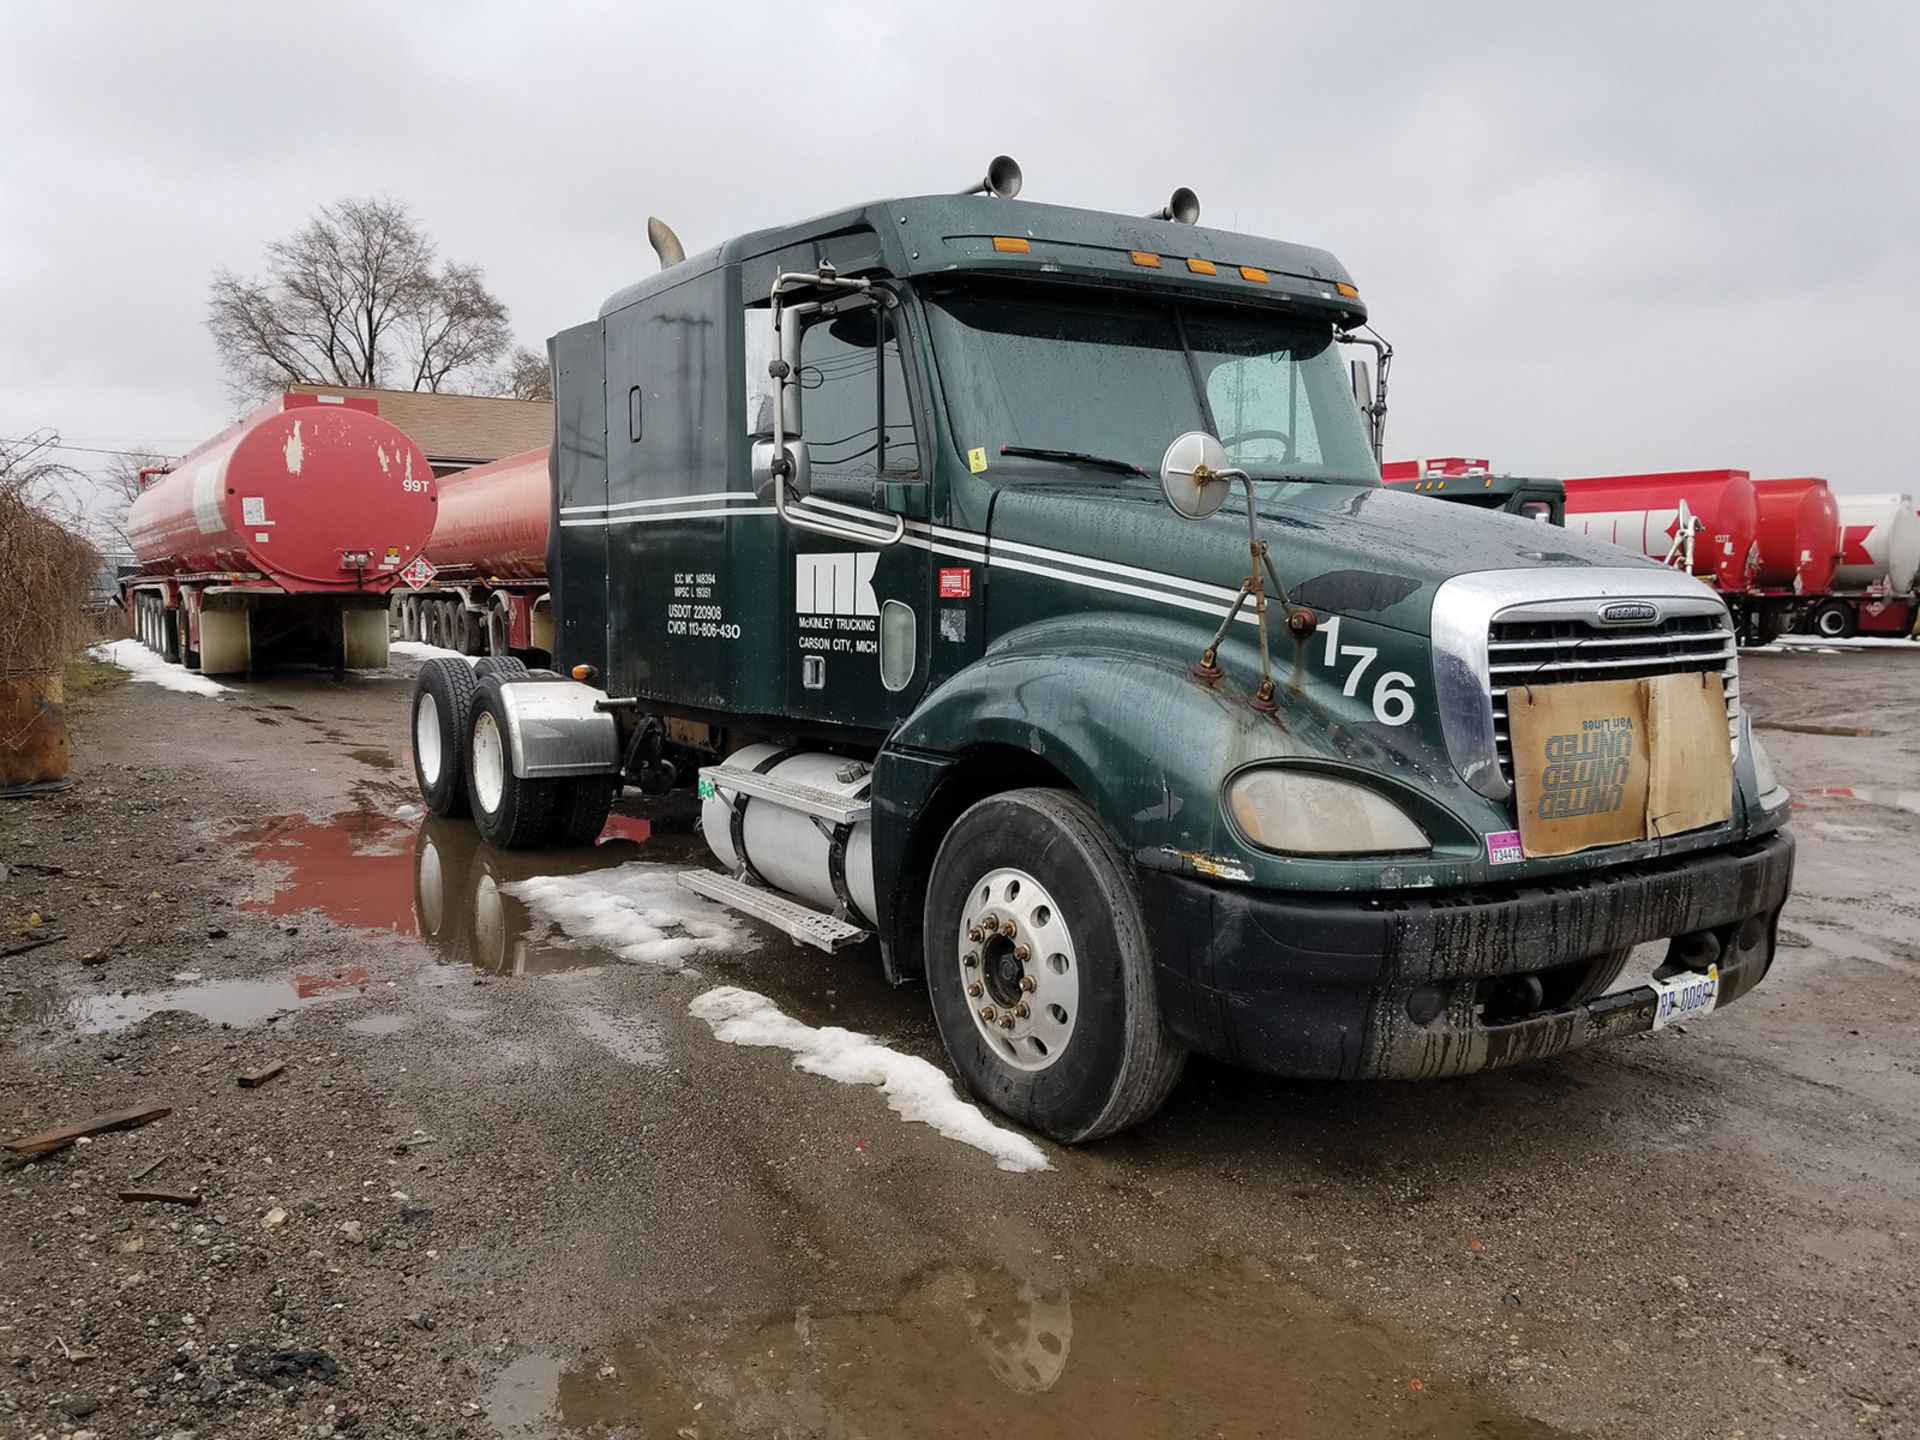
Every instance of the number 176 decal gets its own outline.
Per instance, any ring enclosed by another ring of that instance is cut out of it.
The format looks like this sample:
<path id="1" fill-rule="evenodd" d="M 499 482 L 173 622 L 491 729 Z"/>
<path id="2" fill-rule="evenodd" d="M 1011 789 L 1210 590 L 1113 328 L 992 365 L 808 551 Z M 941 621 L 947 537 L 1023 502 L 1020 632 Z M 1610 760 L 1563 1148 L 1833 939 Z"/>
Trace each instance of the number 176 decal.
<path id="1" fill-rule="evenodd" d="M 1340 641 L 1341 617 L 1335 616 L 1323 622 L 1319 630 L 1325 641 L 1323 665 L 1337 669 L 1349 664 L 1342 687 L 1345 697 L 1356 697 L 1378 653 L 1378 647 L 1354 644 L 1342 645 Z M 1376 720 L 1391 727 L 1407 724 L 1415 712 L 1414 679 L 1403 671 L 1385 671 L 1377 675 L 1372 681 L 1371 706 Z"/>

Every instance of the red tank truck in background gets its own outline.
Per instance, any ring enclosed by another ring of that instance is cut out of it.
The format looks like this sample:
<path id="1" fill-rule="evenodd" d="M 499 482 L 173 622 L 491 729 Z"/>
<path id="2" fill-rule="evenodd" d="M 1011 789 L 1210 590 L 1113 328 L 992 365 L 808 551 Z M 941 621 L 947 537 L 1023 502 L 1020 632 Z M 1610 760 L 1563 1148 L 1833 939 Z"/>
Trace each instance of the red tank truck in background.
<path id="1" fill-rule="evenodd" d="M 1911 636 L 1920 620 L 1920 597 L 1915 594 L 1916 579 L 1920 577 L 1920 519 L 1912 496 L 1904 494 L 1852 495 L 1835 495 L 1839 524 L 1838 557 L 1828 592 L 1810 607 L 1801 627 L 1809 633 L 1835 640 L 1862 633 L 1889 636 Z M 1760 483 L 1787 487 L 1820 481 L 1780 480 Z"/>
<path id="2" fill-rule="evenodd" d="M 400 636 L 472 655 L 518 656 L 545 665 L 552 649 L 552 622 L 546 570 L 551 498 L 547 448 L 539 448 L 441 478 L 437 524 L 425 552 L 433 571 L 431 581 L 414 591 L 396 596 L 394 607 Z"/>
<path id="3" fill-rule="evenodd" d="M 1566 480 L 1568 527 L 1689 572 L 1720 590 L 1738 623 L 1743 644 L 1767 644 L 1790 629 L 1810 602 L 1789 584 L 1763 584 L 1759 496 L 1747 471 L 1724 469 L 1575 478 Z"/>
<path id="4" fill-rule="evenodd" d="M 290 394 L 272 400 L 168 466 L 144 470 L 126 527 L 138 569 L 121 580 L 121 597 L 138 638 L 157 653 L 207 674 L 243 674 L 268 663 L 294 661 L 348 668 L 379 668 L 388 660 L 387 598 L 433 531 L 438 487 L 423 453 L 409 437 L 380 417 L 369 399 Z"/>

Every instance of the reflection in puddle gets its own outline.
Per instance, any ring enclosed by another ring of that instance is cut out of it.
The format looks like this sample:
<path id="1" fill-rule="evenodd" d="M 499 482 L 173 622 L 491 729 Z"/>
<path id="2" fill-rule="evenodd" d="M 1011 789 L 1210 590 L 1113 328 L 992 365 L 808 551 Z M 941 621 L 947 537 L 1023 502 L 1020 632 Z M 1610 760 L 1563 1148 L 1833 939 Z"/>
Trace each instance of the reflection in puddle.
<path id="1" fill-rule="evenodd" d="M 266 898 L 241 901 L 237 908 L 286 915 L 317 910 L 344 925 L 404 935 L 414 933 L 412 884 L 405 858 L 412 844 L 414 826 L 389 816 L 355 809 L 320 821 L 301 815 L 272 817 L 229 833 L 225 839 L 240 846 L 248 858 L 273 869 L 272 889 Z"/>
<path id="2" fill-rule="evenodd" d="M 1129 1273 L 1070 1294 L 1060 1266 L 1030 1260 L 1018 1265 L 942 1266 L 918 1276 L 885 1309 L 824 1314 L 810 1308 L 740 1324 L 720 1317 L 675 1322 L 582 1359 L 523 1356 L 502 1373 L 490 1395 L 489 1417 L 502 1434 L 519 1440 L 593 1432 L 709 1437 L 755 1434 L 837 1437 L 1000 1437 L 1261 1435 L 1313 1437 L 1422 1437 L 1437 1440 L 1541 1440 L 1566 1433 L 1505 1411 L 1491 1397 L 1426 1373 L 1388 1333 L 1360 1320 L 1304 1309 L 1255 1270 L 1191 1277 Z"/>
<path id="3" fill-rule="evenodd" d="M 1855 786 L 1851 787 L 1819 787 L 1796 791 L 1796 799 L 1811 798 L 1849 799 L 1874 806 L 1897 809 L 1920 815 L 1920 791 Z"/>
<path id="4" fill-rule="evenodd" d="M 401 1013 L 383 1013 L 358 1017 L 347 1022 L 347 1028 L 356 1033 L 373 1036 L 389 1036 L 411 1032 L 418 1024 L 415 1017 Z"/>
<path id="5" fill-rule="evenodd" d="M 355 998 L 376 985 L 391 985 L 358 967 L 335 974 L 302 974 L 269 979 L 233 979 L 185 983 L 161 990 L 129 994 L 80 997 L 66 1002 L 68 1021 L 81 1033 L 94 1034 L 116 1031 L 168 1010 L 190 1013 L 210 1022 L 248 1028 L 325 1001 Z"/>
<path id="6" fill-rule="evenodd" d="M 526 973 L 607 963 L 613 957 L 566 942 L 505 893 L 505 887 L 538 876 L 570 876 L 619 864 L 638 853 L 637 842 L 648 842 L 652 827 L 645 818 L 615 815 L 595 848 L 569 851 L 502 852 L 483 845 L 471 823 L 426 817 L 411 806 L 403 817 L 360 809 L 317 820 L 301 815 L 277 816 L 232 830 L 225 838 L 269 871 L 267 896 L 240 901 L 238 907 L 284 916 L 316 911 L 347 927 L 426 939 L 442 959 L 498 973 Z M 676 849 L 670 842 L 654 839 L 655 848 Z"/>

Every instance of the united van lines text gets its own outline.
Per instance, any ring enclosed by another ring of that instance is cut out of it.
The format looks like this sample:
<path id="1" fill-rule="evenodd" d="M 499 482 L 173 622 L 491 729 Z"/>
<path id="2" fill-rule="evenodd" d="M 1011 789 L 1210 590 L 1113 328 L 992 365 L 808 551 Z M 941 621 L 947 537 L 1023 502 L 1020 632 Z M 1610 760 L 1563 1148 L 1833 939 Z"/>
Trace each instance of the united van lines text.
<path id="1" fill-rule="evenodd" d="M 1585 722 L 1581 731 L 1549 736 L 1545 743 L 1537 813 L 1541 820 L 1559 820 L 1618 811 L 1624 803 L 1626 783 L 1630 775 L 1634 740 L 1631 717 L 1620 716 Z"/>

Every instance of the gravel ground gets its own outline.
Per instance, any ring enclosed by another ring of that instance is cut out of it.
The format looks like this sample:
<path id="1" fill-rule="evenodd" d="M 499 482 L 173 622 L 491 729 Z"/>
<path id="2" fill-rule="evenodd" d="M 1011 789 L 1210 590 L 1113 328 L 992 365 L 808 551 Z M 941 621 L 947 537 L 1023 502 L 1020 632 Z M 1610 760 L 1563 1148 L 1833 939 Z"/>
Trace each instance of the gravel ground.
<path id="1" fill-rule="evenodd" d="M 686 1007 L 715 984 L 751 987 L 809 1025 L 844 1024 L 938 1062 L 923 993 L 887 988 L 868 952 L 825 958 L 749 927 L 679 966 L 645 963 L 558 934 L 503 885 L 542 869 L 576 873 L 694 854 L 685 806 L 632 811 L 634 842 L 535 861 L 478 850 L 463 827 L 418 822 L 403 745 L 409 676 L 271 676 L 212 698 L 106 681 L 74 707 L 75 789 L 0 810 L 0 1130 L 10 1137 L 150 1100 L 167 1116 L 0 1173 L 0 1436 L 852 1436 L 1094 1433 L 1255 1436 L 1900 1436 L 1920 1433 L 1920 1298 L 1913 1237 L 1920 1211 L 1920 1035 L 1910 1007 L 1920 987 L 1920 753 L 1909 721 L 1920 692 L 1920 649 L 1748 654 L 1743 690 L 1799 803 L 1800 870 L 1776 972 L 1748 1000 L 1694 1024 L 1514 1072 L 1421 1086 L 1298 1085 L 1196 1063 L 1155 1123 L 1025 1175 L 889 1111 L 880 1093 L 794 1070 L 784 1052 L 724 1045 Z M 120 1200 L 133 1185 L 200 1195 L 198 1206 Z M 276 1059 L 286 1070 L 257 1089 L 236 1080 Z"/>

